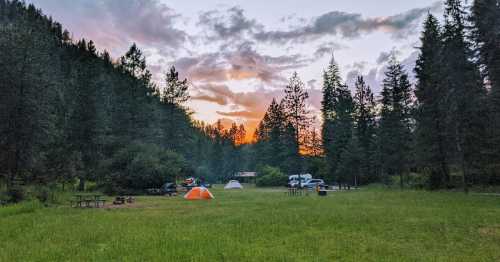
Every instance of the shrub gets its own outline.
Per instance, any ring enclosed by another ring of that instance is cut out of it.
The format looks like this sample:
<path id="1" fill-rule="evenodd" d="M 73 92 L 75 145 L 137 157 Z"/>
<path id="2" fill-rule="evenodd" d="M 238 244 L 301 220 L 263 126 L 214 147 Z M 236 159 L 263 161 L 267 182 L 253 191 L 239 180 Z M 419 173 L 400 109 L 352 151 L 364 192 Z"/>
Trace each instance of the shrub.
<path id="1" fill-rule="evenodd" d="M 38 201 L 39 200 L 42 203 L 47 203 L 50 199 L 50 197 L 51 193 L 49 189 L 45 187 L 38 187 L 34 193 L 34 195 Z"/>
<path id="2" fill-rule="evenodd" d="M 172 151 L 162 149 L 155 145 L 136 143 L 122 149 L 115 154 L 112 159 L 106 161 L 102 169 L 104 180 L 100 182 L 106 193 L 136 194 L 143 192 L 149 188 L 158 188 L 168 181 L 174 181 L 176 176 L 182 176 L 186 166 L 186 162 L 182 156 Z"/>
<path id="3" fill-rule="evenodd" d="M 259 175 L 257 179 L 257 186 L 261 187 L 265 187 L 282 186 L 286 185 L 288 179 L 286 175 L 278 168 L 270 166 L 264 166 L 259 171 Z"/>
<path id="4" fill-rule="evenodd" d="M 23 188 L 18 186 L 16 186 L 8 188 L 6 193 L 8 202 L 15 203 L 17 203 L 23 201 L 25 198 L 25 192 Z"/>

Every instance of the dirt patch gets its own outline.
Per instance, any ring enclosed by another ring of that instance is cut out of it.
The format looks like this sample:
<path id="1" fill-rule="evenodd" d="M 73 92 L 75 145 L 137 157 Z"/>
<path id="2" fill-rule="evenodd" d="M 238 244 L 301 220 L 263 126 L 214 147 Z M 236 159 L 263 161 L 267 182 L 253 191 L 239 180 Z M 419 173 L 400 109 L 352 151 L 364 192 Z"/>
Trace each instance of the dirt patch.
<path id="1" fill-rule="evenodd" d="M 500 225 L 493 225 L 495 226 L 481 227 L 480 226 L 479 231 L 480 235 L 487 237 L 489 237 L 500 238 Z"/>

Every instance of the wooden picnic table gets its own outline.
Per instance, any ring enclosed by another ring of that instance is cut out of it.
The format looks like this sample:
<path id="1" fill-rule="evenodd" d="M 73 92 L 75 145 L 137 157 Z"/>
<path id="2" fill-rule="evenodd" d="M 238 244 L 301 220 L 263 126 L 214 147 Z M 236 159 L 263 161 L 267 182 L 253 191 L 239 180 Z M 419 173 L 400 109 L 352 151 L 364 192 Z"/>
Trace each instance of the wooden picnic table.
<path id="1" fill-rule="evenodd" d="M 103 196 L 99 194 L 75 194 L 74 196 L 75 200 L 71 202 L 74 203 L 74 207 L 86 207 L 90 208 L 93 207 L 98 208 L 104 206 L 105 200 L 101 198 Z"/>
<path id="2" fill-rule="evenodd" d="M 290 187 L 288 187 L 288 191 L 285 192 L 286 195 L 291 196 L 308 196 L 309 194 L 309 193 L 308 189 L 304 188 Z"/>

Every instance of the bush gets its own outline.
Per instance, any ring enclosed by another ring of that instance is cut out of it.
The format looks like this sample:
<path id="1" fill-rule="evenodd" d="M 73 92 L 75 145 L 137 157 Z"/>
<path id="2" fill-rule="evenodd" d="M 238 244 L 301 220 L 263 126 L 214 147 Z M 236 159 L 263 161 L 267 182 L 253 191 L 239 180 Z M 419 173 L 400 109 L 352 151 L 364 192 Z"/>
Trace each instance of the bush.
<path id="1" fill-rule="evenodd" d="M 156 145 L 146 144 L 138 144 L 136 143 L 124 148 L 116 153 L 111 160 L 106 161 L 101 171 L 102 175 L 105 179 L 100 182 L 106 193 L 111 194 L 115 193 L 124 194 L 138 194 L 150 188 L 160 188 L 165 182 L 174 181 L 176 176 L 183 176 L 183 171 L 186 170 L 186 162 L 183 157 L 173 151 L 163 150 Z"/>
<path id="2" fill-rule="evenodd" d="M 23 188 L 18 186 L 13 186 L 15 187 L 8 188 L 6 193 L 7 195 L 7 201 L 13 203 L 17 203 L 23 201 L 25 198 L 25 192 Z"/>
<path id="3" fill-rule="evenodd" d="M 44 187 L 40 186 L 42 187 L 37 187 L 35 192 L 34 193 L 35 198 L 42 203 L 48 203 L 51 198 L 51 194 L 50 190 L 46 187 Z"/>
<path id="4" fill-rule="evenodd" d="M 257 179 L 257 186 L 262 187 L 284 186 L 286 185 L 288 178 L 284 173 L 282 173 L 280 169 L 275 167 L 269 166 L 265 166 L 259 170 L 259 175 Z"/>

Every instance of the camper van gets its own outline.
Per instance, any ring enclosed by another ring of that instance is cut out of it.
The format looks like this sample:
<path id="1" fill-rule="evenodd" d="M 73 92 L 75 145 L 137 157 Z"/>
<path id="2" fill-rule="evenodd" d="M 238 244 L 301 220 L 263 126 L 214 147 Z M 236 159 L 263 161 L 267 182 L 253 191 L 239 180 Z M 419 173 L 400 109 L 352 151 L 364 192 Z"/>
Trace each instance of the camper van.
<path id="1" fill-rule="evenodd" d="M 302 186 L 308 182 L 308 181 L 312 179 L 312 175 L 310 174 L 301 174 L 299 175 L 290 175 L 288 179 L 288 187 L 304 187 Z M 299 176 L 300 178 L 300 183 L 299 180 Z"/>

